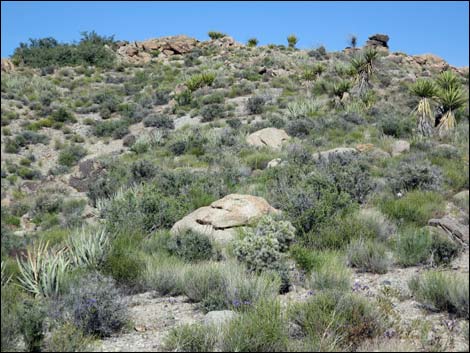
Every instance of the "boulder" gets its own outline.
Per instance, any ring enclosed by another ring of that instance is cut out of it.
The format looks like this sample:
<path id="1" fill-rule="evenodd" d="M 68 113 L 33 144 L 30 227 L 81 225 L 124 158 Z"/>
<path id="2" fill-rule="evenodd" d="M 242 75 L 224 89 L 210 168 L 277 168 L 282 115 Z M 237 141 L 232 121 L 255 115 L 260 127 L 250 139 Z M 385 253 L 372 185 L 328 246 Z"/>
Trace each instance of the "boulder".
<path id="1" fill-rule="evenodd" d="M 290 136 L 283 130 L 275 128 L 266 128 L 255 132 L 249 135 L 246 140 L 248 144 L 254 146 L 258 147 L 262 147 L 266 146 L 275 150 L 280 150 L 284 142 L 289 140 Z"/>
<path id="2" fill-rule="evenodd" d="M 449 215 L 447 215 L 442 218 L 438 219 L 430 219 L 427 223 L 431 226 L 438 227 L 444 230 L 448 234 L 457 242 L 464 245 L 469 246 L 469 225 L 458 222 L 458 220 Z"/>
<path id="3" fill-rule="evenodd" d="M 366 42 L 366 46 L 369 47 L 373 47 L 378 49 L 383 48 L 384 48 L 388 49 L 388 46 L 389 36 L 384 34 L 376 34 L 371 36 L 370 36 Z"/>
<path id="4" fill-rule="evenodd" d="M 422 66 L 427 66 L 434 69 L 439 72 L 447 70 L 449 66 L 445 60 L 444 60 L 438 56 L 433 54 L 424 54 L 420 55 L 416 55 L 412 57 L 416 63 Z"/>
<path id="5" fill-rule="evenodd" d="M 352 155 L 358 154 L 358 150 L 354 148 L 339 147 L 330 150 L 318 152 L 313 155 L 313 159 L 316 160 L 327 160 L 331 157 L 339 156 Z"/>
<path id="6" fill-rule="evenodd" d="M 468 210 L 469 196 L 469 190 L 465 190 L 458 193 L 453 196 L 453 201 L 460 207 L 462 206 L 466 206 Z"/>
<path id="7" fill-rule="evenodd" d="M 272 160 L 267 164 L 267 168 L 273 168 L 279 166 L 285 165 L 286 163 L 286 161 L 282 161 L 282 159 L 281 158 L 277 158 Z"/>
<path id="8" fill-rule="evenodd" d="M 77 172 L 69 176 L 68 184 L 75 189 L 80 192 L 87 192 L 91 184 L 99 178 L 104 172 L 104 166 L 98 161 L 94 159 L 89 159 L 79 163 Z"/>
<path id="9" fill-rule="evenodd" d="M 392 156 L 396 156 L 401 154 L 405 152 L 409 152 L 410 148 L 410 144 L 408 141 L 402 140 L 398 140 L 394 142 L 391 147 L 391 154 Z"/>
<path id="10" fill-rule="evenodd" d="M 238 315 L 233 311 L 229 310 L 221 310 L 219 311 L 212 311 L 207 313 L 204 317 L 204 325 L 213 326 L 219 328 L 230 321 Z"/>
<path id="11" fill-rule="evenodd" d="M 1 72 L 7 72 L 5 73 L 11 72 L 15 70 L 15 66 L 11 60 L 12 59 L 5 58 L 1 58 Z"/>
<path id="12" fill-rule="evenodd" d="M 196 210 L 175 223 L 171 230 L 171 234 L 175 234 L 189 230 L 208 235 L 220 243 L 226 243 L 233 238 L 238 227 L 250 226 L 255 220 L 265 215 L 280 212 L 268 204 L 263 198 L 250 195 L 230 194 L 221 199 L 214 202 L 209 206 L 202 207 Z"/>

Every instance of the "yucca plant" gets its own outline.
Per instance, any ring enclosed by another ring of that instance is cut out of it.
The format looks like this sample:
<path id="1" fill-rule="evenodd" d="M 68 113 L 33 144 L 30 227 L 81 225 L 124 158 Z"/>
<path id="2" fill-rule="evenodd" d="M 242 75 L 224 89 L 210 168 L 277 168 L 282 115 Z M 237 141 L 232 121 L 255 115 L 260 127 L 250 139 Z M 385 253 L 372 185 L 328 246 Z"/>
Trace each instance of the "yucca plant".
<path id="1" fill-rule="evenodd" d="M 334 84 L 333 87 L 333 94 L 341 99 L 343 98 L 344 94 L 350 90 L 352 85 L 350 81 L 346 80 L 342 80 L 339 82 Z"/>
<path id="2" fill-rule="evenodd" d="M 68 254 L 71 264 L 76 267 L 80 267 L 97 268 L 102 262 L 109 248 L 110 242 L 110 237 L 104 228 L 97 230 L 96 232 L 82 228 L 80 232 L 69 237 L 66 244 L 68 250 Z"/>
<path id="3" fill-rule="evenodd" d="M 456 121 L 454 112 L 458 109 L 462 107 L 465 103 L 467 101 L 461 88 L 456 87 L 452 87 L 448 89 L 443 89 L 438 92 L 438 100 L 440 104 L 443 115 L 439 123 L 438 127 L 439 135 L 442 135 L 451 130 L 455 127 Z"/>
<path id="4" fill-rule="evenodd" d="M 454 88 L 454 89 L 459 87 L 459 82 L 457 76 L 451 71 L 445 71 L 438 75 L 437 79 L 436 77 L 436 82 L 439 87 L 443 90 L 448 90 Z"/>
<path id="5" fill-rule="evenodd" d="M 358 83 L 359 93 L 361 95 L 368 89 L 370 85 L 370 81 L 375 71 L 375 64 L 377 60 L 378 56 L 378 51 L 372 48 L 366 48 L 360 56 L 356 57 L 351 60 L 351 64 L 357 73 L 357 77 L 356 79 Z"/>
<path id="6" fill-rule="evenodd" d="M 418 116 L 418 124 L 417 128 L 418 132 L 421 136 L 430 136 L 432 133 L 432 126 L 433 116 L 430 103 L 431 98 L 435 97 L 437 90 L 435 85 L 432 81 L 420 79 L 410 86 L 410 91 L 416 96 L 420 98 L 419 102 L 415 110 Z"/>
<path id="7" fill-rule="evenodd" d="M 26 258 L 24 261 L 17 260 L 20 273 L 18 278 L 20 287 L 36 296 L 51 297 L 58 294 L 65 277 L 66 272 L 69 267 L 70 263 L 65 254 L 65 248 L 50 250 L 47 243 L 40 242 L 35 246 L 27 249 Z"/>
<path id="8" fill-rule="evenodd" d="M 7 276 L 6 271 L 6 266 L 4 262 L 2 260 L 1 263 L 1 287 L 7 286 L 10 281 L 12 277 L 11 275 L 9 276 Z"/>

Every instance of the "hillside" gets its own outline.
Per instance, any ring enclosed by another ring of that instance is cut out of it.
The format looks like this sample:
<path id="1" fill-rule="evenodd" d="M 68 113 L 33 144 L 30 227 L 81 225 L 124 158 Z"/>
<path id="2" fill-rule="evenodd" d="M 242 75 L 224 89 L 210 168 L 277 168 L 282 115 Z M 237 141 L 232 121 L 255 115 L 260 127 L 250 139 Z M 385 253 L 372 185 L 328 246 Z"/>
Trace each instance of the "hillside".
<path id="1" fill-rule="evenodd" d="M 469 329 L 469 68 L 455 68 L 433 54 L 409 55 L 388 48 L 388 35 L 373 34 L 362 49 L 353 45 L 340 52 L 327 52 L 324 47 L 307 50 L 296 49 L 296 36 L 288 37 L 288 45 L 258 46 L 255 37 L 245 45 L 222 33 L 209 32 L 210 40 L 201 41 L 183 35 L 129 42 L 86 32 L 79 43 L 61 44 L 51 37 L 21 45 L 10 59 L 2 59 L 1 111 L 2 350 L 94 351 L 468 351 Z"/>

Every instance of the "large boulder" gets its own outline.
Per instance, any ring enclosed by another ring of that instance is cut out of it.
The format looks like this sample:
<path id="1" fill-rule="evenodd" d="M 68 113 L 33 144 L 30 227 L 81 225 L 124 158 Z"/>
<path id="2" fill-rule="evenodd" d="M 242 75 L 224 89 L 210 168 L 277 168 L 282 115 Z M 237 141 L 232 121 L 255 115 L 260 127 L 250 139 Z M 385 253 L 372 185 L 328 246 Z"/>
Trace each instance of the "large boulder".
<path id="1" fill-rule="evenodd" d="M 421 55 L 416 55 L 412 57 L 416 63 L 422 66 L 427 66 L 439 72 L 447 70 L 449 67 L 448 63 L 444 60 L 438 56 L 433 54 L 423 54 Z"/>
<path id="2" fill-rule="evenodd" d="M 249 135 L 246 140 L 248 144 L 254 146 L 258 147 L 262 147 L 266 146 L 275 150 L 281 150 L 282 144 L 290 139 L 290 136 L 283 130 L 275 128 L 266 128 L 255 132 Z"/>
<path id="3" fill-rule="evenodd" d="M 388 49 L 388 46 L 389 36 L 384 34 L 376 34 L 371 36 L 370 36 L 366 42 L 366 46 L 368 47 L 372 47 L 378 49 Z"/>
<path id="4" fill-rule="evenodd" d="M 465 246 L 469 246 L 469 225 L 460 223 L 457 219 L 449 215 L 447 215 L 442 218 L 438 219 L 430 219 L 428 223 L 431 226 L 437 227 L 443 230 L 457 242 Z"/>
<path id="5" fill-rule="evenodd" d="M 272 207 L 263 198 L 250 195 L 230 194 L 221 199 L 214 202 L 209 206 L 202 207 L 196 210 L 175 223 L 171 230 L 173 234 L 190 230 L 210 236 L 216 241 L 222 243 L 226 243 L 234 237 L 237 228 L 241 227 L 250 226 L 254 221 L 267 214 L 278 213 L 279 211 Z"/>

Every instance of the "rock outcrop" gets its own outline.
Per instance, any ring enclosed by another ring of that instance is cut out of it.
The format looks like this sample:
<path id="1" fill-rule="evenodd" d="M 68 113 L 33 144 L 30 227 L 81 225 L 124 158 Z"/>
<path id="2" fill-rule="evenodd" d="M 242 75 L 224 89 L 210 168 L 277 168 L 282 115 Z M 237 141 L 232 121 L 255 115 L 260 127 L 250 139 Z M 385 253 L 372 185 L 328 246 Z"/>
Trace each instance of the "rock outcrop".
<path id="1" fill-rule="evenodd" d="M 257 219 L 267 214 L 278 213 L 279 211 L 272 207 L 263 198 L 250 195 L 230 194 L 221 199 L 214 202 L 209 206 L 201 207 L 183 218 L 174 225 L 171 230 L 173 234 L 190 230 L 210 236 L 216 241 L 222 243 L 226 243 L 232 239 L 235 234 L 236 228 L 241 227 L 249 226 Z"/>
<path id="2" fill-rule="evenodd" d="M 357 149 L 353 148 L 342 147 L 338 147 L 330 150 L 318 152 L 314 154 L 313 155 L 313 159 L 316 160 L 327 160 L 331 157 L 340 156 L 350 155 L 354 155 L 359 153 Z"/>
<path id="3" fill-rule="evenodd" d="M 442 218 L 438 219 L 430 219 L 428 223 L 431 226 L 437 227 L 442 229 L 458 243 L 467 246 L 469 245 L 469 225 L 460 223 L 459 221 L 450 215 L 447 215 Z"/>
<path id="4" fill-rule="evenodd" d="M 15 70 L 15 66 L 11 60 L 11 59 L 6 58 L 2 58 L 1 61 L 1 72 L 5 72 L 7 73 L 11 72 Z"/>
<path id="5" fill-rule="evenodd" d="M 388 46 L 389 36 L 385 34 L 376 34 L 371 36 L 370 36 L 366 42 L 366 47 L 372 47 L 378 49 L 386 49 L 390 48 Z"/>
<path id="6" fill-rule="evenodd" d="M 281 150 L 282 144 L 290 139 L 290 136 L 283 130 L 275 128 L 266 128 L 255 132 L 249 135 L 246 140 L 248 144 L 253 146 L 260 147 L 268 147 L 275 150 Z"/>

